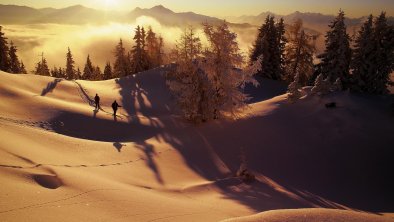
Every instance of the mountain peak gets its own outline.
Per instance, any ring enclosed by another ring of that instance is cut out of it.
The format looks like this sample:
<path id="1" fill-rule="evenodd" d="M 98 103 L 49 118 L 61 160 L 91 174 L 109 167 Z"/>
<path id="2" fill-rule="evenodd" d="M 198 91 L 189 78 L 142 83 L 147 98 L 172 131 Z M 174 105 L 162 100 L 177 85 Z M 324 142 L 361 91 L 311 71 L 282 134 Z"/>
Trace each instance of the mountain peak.
<path id="1" fill-rule="evenodd" d="M 162 5 L 158 5 L 151 8 L 151 10 L 153 10 L 163 12 L 170 12 L 172 13 L 173 11 L 167 8 Z"/>

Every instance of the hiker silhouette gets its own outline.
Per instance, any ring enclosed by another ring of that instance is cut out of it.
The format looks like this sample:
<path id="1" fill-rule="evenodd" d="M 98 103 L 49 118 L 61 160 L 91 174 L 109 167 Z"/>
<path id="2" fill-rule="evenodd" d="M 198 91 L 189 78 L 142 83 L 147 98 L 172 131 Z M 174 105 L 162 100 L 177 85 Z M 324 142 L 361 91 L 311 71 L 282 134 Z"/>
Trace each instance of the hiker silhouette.
<path id="1" fill-rule="evenodd" d="M 116 114 L 118 107 L 123 107 L 119 105 L 118 104 L 116 101 L 116 100 L 112 103 L 112 107 L 114 114 L 112 115 L 116 116 Z"/>
<path id="2" fill-rule="evenodd" d="M 96 96 L 94 98 L 95 104 L 95 108 L 96 110 L 100 109 L 100 98 L 96 92 Z"/>

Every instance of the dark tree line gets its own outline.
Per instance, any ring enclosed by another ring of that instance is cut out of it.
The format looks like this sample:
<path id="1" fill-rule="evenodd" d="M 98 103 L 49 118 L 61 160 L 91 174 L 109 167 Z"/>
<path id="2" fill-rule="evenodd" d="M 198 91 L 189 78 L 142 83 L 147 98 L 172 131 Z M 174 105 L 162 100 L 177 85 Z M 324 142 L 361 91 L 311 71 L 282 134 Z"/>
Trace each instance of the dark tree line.
<path id="1" fill-rule="evenodd" d="M 135 44 L 129 52 L 126 51 L 121 38 L 119 42 L 115 49 L 115 54 L 114 73 L 115 77 L 121 77 L 147 70 L 157 67 L 163 64 L 163 50 L 164 44 L 162 36 L 157 37 L 153 31 L 151 27 L 149 27 L 147 33 L 143 27 L 138 26 L 135 30 L 135 34 L 133 39 Z"/>
<path id="2" fill-rule="evenodd" d="M 7 39 L 2 31 L 3 26 L 0 26 L 0 70 L 3 71 L 16 74 L 21 73 L 27 73 L 25 67 L 23 63 L 23 61 L 20 61 L 17 55 L 17 48 L 11 40 L 10 45 L 9 47 L 8 44 Z"/>
<path id="3" fill-rule="evenodd" d="M 258 56 L 262 56 L 261 64 L 262 68 L 259 74 L 264 77 L 277 80 L 284 80 L 290 83 L 296 81 L 298 82 L 291 85 L 293 89 L 297 85 L 304 86 L 308 84 L 314 83 L 316 79 L 323 80 L 332 85 L 341 85 L 343 89 L 349 89 L 360 92 L 383 94 L 388 92 L 387 87 L 390 83 L 390 75 L 394 70 L 394 27 L 388 24 L 384 11 L 376 19 L 371 15 L 363 25 L 356 38 L 353 46 L 351 39 L 347 33 L 346 29 L 344 12 L 341 10 L 338 15 L 329 26 L 330 30 L 325 34 L 325 51 L 317 57 L 314 42 L 317 36 L 312 36 L 306 33 L 302 26 L 302 21 L 296 21 L 284 32 L 283 19 L 275 23 L 275 19 L 271 16 L 267 16 L 266 21 L 260 28 L 250 56 L 251 61 L 256 61 Z M 316 65 L 313 63 L 315 56 L 319 61 Z"/>

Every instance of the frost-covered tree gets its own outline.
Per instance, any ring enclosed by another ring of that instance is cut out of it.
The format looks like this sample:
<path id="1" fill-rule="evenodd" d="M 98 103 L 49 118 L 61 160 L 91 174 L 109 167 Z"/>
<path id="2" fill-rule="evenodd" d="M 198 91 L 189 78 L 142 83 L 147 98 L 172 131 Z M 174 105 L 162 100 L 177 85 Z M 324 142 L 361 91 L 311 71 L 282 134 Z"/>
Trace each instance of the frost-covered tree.
<path id="1" fill-rule="evenodd" d="M 113 74 L 112 72 L 112 68 L 110 62 L 107 62 L 104 70 L 103 76 L 103 80 L 107 80 L 112 78 Z"/>
<path id="2" fill-rule="evenodd" d="M 318 65 L 321 73 L 333 83 L 339 76 L 346 89 L 348 87 L 349 73 L 349 69 L 351 58 L 350 38 L 346 31 L 345 18 L 344 11 L 340 10 L 339 14 L 329 26 L 330 30 L 326 33 L 325 47 L 326 45 L 325 51 L 318 57 L 322 60 Z"/>
<path id="3" fill-rule="evenodd" d="M 308 84 L 308 82 L 312 75 L 314 70 L 313 57 L 316 51 L 314 40 L 315 36 L 309 35 L 303 30 L 303 22 L 299 19 L 294 22 L 288 29 L 287 36 L 288 44 L 286 45 L 285 62 L 285 74 L 284 78 L 287 82 L 291 82 L 295 79 L 293 78 L 298 75 L 298 84 L 304 86 Z"/>
<path id="4" fill-rule="evenodd" d="M 342 83 L 340 79 L 341 78 L 337 78 L 335 82 L 332 84 L 331 89 L 332 92 L 338 91 L 342 91 L 343 89 Z"/>
<path id="5" fill-rule="evenodd" d="M 126 54 L 126 49 L 124 48 L 122 39 L 121 38 L 115 49 L 114 55 L 115 53 L 114 73 L 113 72 L 115 78 L 123 77 L 128 75 L 131 74 L 130 67 L 130 60 L 128 54 Z"/>
<path id="6" fill-rule="evenodd" d="M 68 46 L 68 51 L 66 55 L 66 79 L 70 80 L 75 79 L 75 73 L 76 73 L 74 65 L 75 63 L 73 59 L 73 57 L 70 49 Z"/>
<path id="7" fill-rule="evenodd" d="M 261 71 L 259 71 L 259 75 L 268 78 L 276 80 L 280 80 L 283 74 L 284 56 L 284 47 L 286 42 L 285 33 L 285 29 L 283 19 L 281 19 L 279 23 L 275 23 L 275 18 L 272 16 L 267 16 L 265 22 L 259 29 L 258 35 L 254 44 L 250 57 L 251 62 L 256 61 L 260 56 L 261 60 Z"/>
<path id="8" fill-rule="evenodd" d="M 250 82 L 256 84 L 257 83 L 253 76 L 260 69 L 261 65 L 254 65 L 254 69 L 247 69 L 243 71 L 244 58 L 241 53 L 237 41 L 237 35 L 229 30 L 227 23 L 223 22 L 222 24 L 215 27 L 209 24 L 204 24 L 204 32 L 207 38 L 209 44 L 208 48 L 204 51 L 204 71 L 212 85 L 214 92 L 211 96 L 212 100 L 213 115 L 214 119 L 219 118 L 224 115 L 228 114 L 234 118 L 239 110 L 245 107 L 245 103 L 248 99 L 246 95 L 239 90 L 244 87 L 245 83 Z M 260 59 L 258 58 L 256 63 L 260 63 Z"/>
<path id="9" fill-rule="evenodd" d="M 319 74 L 315 80 L 315 83 L 312 89 L 311 88 L 311 92 L 312 94 L 323 95 L 328 94 L 331 90 L 331 83 L 328 77 L 325 79 L 323 75 L 324 74 Z"/>
<path id="10" fill-rule="evenodd" d="M 226 116 L 236 117 L 240 110 L 246 106 L 247 96 L 240 91 L 246 83 L 251 82 L 257 85 L 257 81 L 252 76 L 258 72 L 261 66 L 261 57 L 250 66 L 244 68 L 244 58 L 240 52 L 236 38 L 236 34 L 230 31 L 225 21 L 222 24 L 215 27 L 209 24 L 204 24 L 204 32 L 209 44 L 202 52 L 200 39 L 196 35 L 192 28 L 188 29 L 177 44 L 173 54 L 173 59 L 176 63 L 175 68 L 168 76 L 168 84 L 172 92 L 176 95 L 178 103 L 186 118 L 196 122 L 211 120 Z"/>
<path id="11" fill-rule="evenodd" d="M 184 31 L 184 32 L 176 43 L 175 48 L 172 52 L 171 56 L 176 65 L 167 75 L 167 83 L 171 91 L 176 98 L 177 104 L 186 119 L 193 122 L 199 122 L 207 120 L 210 113 L 211 113 L 207 104 L 211 88 L 207 76 L 200 67 L 202 61 L 201 56 L 202 47 L 200 38 L 196 36 L 195 30 L 191 27 L 190 27 Z"/>
<path id="12" fill-rule="evenodd" d="M 202 52 L 200 40 L 195 34 L 192 28 L 186 31 L 177 44 L 173 58 L 176 63 L 176 67 L 168 76 L 168 83 L 171 90 L 176 96 L 181 109 L 187 119 L 197 122 L 220 118 L 228 115 L 234 117 L 244 107 L 247 96 L 240 91 L 248 81 L 257 84 L 253 77 L 260 67 L 260 58 L 251 67 L 243 67 L 244 62 L 244 58 L 241 54 L 236 39 L 236 34 L 230 31 L 225 22 L 217 27 L 208 24 L 204 24 L 204 33 L 210 45 Z"/>
<path id="13" fill-rule="evenodd" d="M 10 62 L 9 64 L 10 68 L 10 72 L 13 73 L 21 73 L 21 69 L 20 65 L 21 65 L 18 58 L 17 53 L 17 48 L 13 43 L 11 40 L 9 51 L 9 56 Z"/>
<path id="14" fill-rule="evenodd" d="M 10 70 L 10 64 L 9 53 L 9 49 L 7 39 L 2 31 L 3 26 L 0 26 L 0 70 L 7 72 Z"/>
<path id="15" fill-rule="evenodd" d="M 90 58 L 90 55 L 88 55 L 87 58 L 83 72 L 83 79 L 88 80 L 92 80 L 93 76 L 94 68 Z"/>
<path id="16" fill-rule="evenodd" d="M 283 17 L 282 17 L 276 25 L 277 33 L 277 38 L 278 50 L 276 50 L 276 57 L 275 61 L 279 64 L 276 65 L 279 67 L 279 71 L 282 79 L 283 75 L 285 75 L 285 59 L 286 45 L 288 42 L 288 40 L 286 36 L 286 30 Z"/>
<path id="17" fill-rule="evenodd" d="M 353 52 L 353 56 L 351 64 L 352 76 L 352 90 L 363 92 L 361 91 L 367 92 L 370 87 L 369 85 L 369 81 L 372 81 L 375 75 L 372 69 L 378 64 L 374 64 L 373 58 L 375 49 L 374 45 L 373 36 L 373 17 L 374 16 L 370 15 L 361 28 L 355 40 L 355 44 Z"/>
<path id="18" fill-rule="evenodd" d="M 298 100 L 301 96 L 301 91 L 300 93 L 301 86 L 299 82 L 300 78 L 299 79 L 300 74 L 298 72 L 293 79 L 294 79 L 293 82 L 290 83 L 288 87 L 288 98 L 290 101 L 294 101 Z"/>

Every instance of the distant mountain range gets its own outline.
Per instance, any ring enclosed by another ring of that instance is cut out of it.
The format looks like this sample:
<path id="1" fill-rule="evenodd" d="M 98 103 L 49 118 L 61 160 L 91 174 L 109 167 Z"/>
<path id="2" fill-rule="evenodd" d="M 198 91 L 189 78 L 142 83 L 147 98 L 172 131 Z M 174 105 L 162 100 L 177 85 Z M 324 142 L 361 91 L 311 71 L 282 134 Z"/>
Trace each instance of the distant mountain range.
<path id="1" fill-rule="evenodd" d="M 198 25 L 204 22 L 212 23 L 214 24 L 224 21 L 218 18 L 197 14 L 193 12 L 185 12 L 177 13 L 161 5 L 156 6 L 149 9 L 142 9 L 138 7 L 128 13 L 112 11 L 104 11 L 88 8 L 81 5 L 77 5 L 60 9 L 49 8 L 37 9 L 25 6 L 9 5 L 0 5 L 0 24 L 31 24 L 44 23 L 67 24 L 86 24 L 91 23 L 95 24 L 109 22 L 134 22 L 139 16 L 148 16 L 157 20 L 162 24 L 168 26 Z M 231 24 L 229 25 L 236 26 L 250 27 L 252 25 L 246 24 Z"/>
<path id="2" fill-rule="evenodd" d="M 207 22 L 215 24 L 224 21 L 219 18 L 193 13 L 195 12 L 182 12 L 178 13 L 171 10 L 160 5 L 147 9 L 136 8 L 128 13 L 112 11 L 102 11 L 85 7 L 81 5 L 77 5 L 61 9 L 47 8 L 37 9 L 25 6 L 9 5 L 0 5 L 0 24 L 30 24 L 45 23 L 68 24 L 80 24 L 114 22 L 134 22 L 139 16 L 148 16 L 158 20 L 162 25 L 171 26 L 198 25 L 204 22 Z M 318 13 L 305 13 L 297 12 L 287 15 L 280 15 L 270 12 L 264 12 L 256 16 L 225 17 L 231 26 L 241 28 L 259 26 L 263 23 L 267 15 L 273 15 L 278 18 L 283 17 L 287 24 L 298 18 L 302 19 L 307 28 L 320 31 L 327 28 L 327 25 L 336 17 L 333 15 L 326 15 Z M 359 18 L 348 18 L 347 22 L 349 26 L 358 26 L 364 21 L 365 17 Z M 394 24 L 394 18 L 389 16 L 389 20 Z"/>

